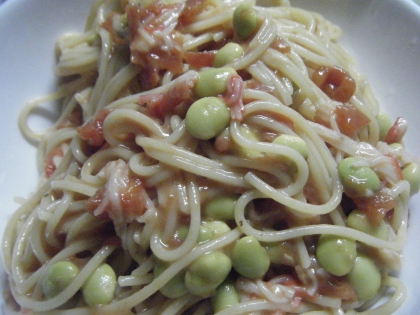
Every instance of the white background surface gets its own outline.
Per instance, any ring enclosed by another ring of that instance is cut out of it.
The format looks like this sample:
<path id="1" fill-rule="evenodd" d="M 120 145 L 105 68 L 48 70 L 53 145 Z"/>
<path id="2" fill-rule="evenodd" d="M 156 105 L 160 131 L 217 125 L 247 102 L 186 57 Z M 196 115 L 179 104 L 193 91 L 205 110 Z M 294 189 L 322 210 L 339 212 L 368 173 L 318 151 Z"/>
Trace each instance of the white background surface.
<path id="1" fill-rule="evenodd" d="M 25 197 L 35 189 L 38 177 L 36 168 L 34 147 L 24 140 L 17 127 L 17 115 L 23 103 L 28 100 L 54 90 L 55 82 L 53 74 L 54 60 L 54 43 L 59 34 L 70 31 L 81 31 L 91 2 L 86 0 L 9 0 L 0 6 L 0 210 L 0 233 L 2 234 L 7 220 L 17 206 L 13 200 L 14 196 Z M 420 8 L 410 1 L 398 0 L 292 0 L 292 4 L 319 12 L 342 27 L 345 32 L 341 42 L 356 59 L 358 71 L 367 75 L 381 104 L 393 119 L 404 115 L 411 123 L 406 139 L 408 150 L 420 155 L 420 96 Z M 408 287 L 408 300 L 396 314 L 400 315 L 417 314 L 420 307 L 420 301 L 417 297 L 420 290 L 420 252 L 417 248 L 420 237 L 420 196 L 410 199 L 411 214 L 407 246 L 404 251 L 405 257 L 405 264 L 400 276 Z M 0 281 L 4 286 L 5 276 L 4 271 L 0 264 Z"/>

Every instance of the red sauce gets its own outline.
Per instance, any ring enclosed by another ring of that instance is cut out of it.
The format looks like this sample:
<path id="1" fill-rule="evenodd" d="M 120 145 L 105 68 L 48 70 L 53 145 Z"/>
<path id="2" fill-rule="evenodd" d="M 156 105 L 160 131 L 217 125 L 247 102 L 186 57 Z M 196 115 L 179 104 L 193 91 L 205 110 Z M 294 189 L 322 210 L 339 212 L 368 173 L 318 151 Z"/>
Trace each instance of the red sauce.
<path id="1" fill-rule="evenodd" d="M 391 195 L 381 192 L 377 192 L 374 196 L 370 197 L 365 197 L 355 198 L 354 201 L 357 207 L 364 212 L 372 223 L 379 225 L 385 216 L 387 212 L 393 209 L 395 205 L 395 202 Z"/>
<path id="2" fill-rule="evenodd" d="M 185 52 L 184 54 L 184 58 L 187 63 L 193 68 L 200 69 L 198 68 L 208 67 L 212 67 L 215 58 L 216 52 L 212 51 L 204 51 L 202 52 Z"/>

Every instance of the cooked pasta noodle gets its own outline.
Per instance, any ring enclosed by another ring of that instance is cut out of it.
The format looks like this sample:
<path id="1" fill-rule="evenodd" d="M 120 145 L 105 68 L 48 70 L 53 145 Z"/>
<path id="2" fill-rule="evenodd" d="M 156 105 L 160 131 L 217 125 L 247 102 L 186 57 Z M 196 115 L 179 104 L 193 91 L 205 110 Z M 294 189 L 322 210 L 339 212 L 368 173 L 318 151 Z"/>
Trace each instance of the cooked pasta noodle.
<path id="1" fill-rule="evenodd" d="M 380 107 L 365 77 L 355 70 L 354 61 L 338 43 L 342 30 L 318 14 L 294 7 L 286 0 L 256 3 L 251 0 L 95 0 L 82 34 L 65 34 L 57 41 L 58 61 L 55 72 L 61 80 L 56 92 L 28 103 L 21 113 L 18 124 L 26 137 L 38 143 L 40 180 L 38 189 L 17 210 L 8 223 L 3 239 L 3 255 L 9 282 L 6 314 L 80 315 L 89 314 L 254 314 L 304 314 L 308 315 L 347 314 L 392 314 L 403 303 L 406 293 L 403 283 L 392 275 L 402 267 L 401 252 L 406 241 L 409 197 L 418 191 L 420 184 L 419 159 L 405 151 L 403 141 L 408 121 L 399 117 L 393 124 Z M 42 132 L 32 130 L 27 122 L 36 108 L 47 102 L 58 102 L 61 114 L 54 125 Z"/>

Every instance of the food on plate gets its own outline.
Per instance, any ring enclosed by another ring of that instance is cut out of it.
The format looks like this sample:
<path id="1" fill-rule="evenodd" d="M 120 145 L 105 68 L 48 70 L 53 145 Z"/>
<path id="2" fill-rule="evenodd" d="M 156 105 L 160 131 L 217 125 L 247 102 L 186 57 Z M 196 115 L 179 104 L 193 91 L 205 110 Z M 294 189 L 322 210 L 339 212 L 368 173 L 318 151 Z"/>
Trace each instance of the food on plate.
<path id="1" fill-rule="evenodd" d="M 5 314 L 266 314 L 359 314 L 369 308 L 369 314 L 391 314 L 405 301 L 405 286 L 393 273 L 402 267 L 402 250 L 406 240 L 409 198 L 420 190 L 420 159 L 406 151 L 403 140 L 409 122 L 400 116 L 393 121 L 379 105 L 365 77 L 354 69 L 358 66 L 338 43 L 342 30 L 319 14 L 291 6 L 286 0 L 257 4 L 250 1 L 204 0 L 98 0 L 94 2 L 83 33 L 65 34 L 58 39 L 56 73 L 60 80 L 55 93 L 29 103 L 22 111 L 18 125 L 27 137 L 39 143 L 39 165 L 41 176 L 37 190 L 22 204 L 9 221 L 4 235 L 3 254 L 9 285 Z M 38 134 L 27 123 L 35 108 L 49 101 L 60 103 L 60 116 L 52 127 Z M 384 296 L 385 302 L 375 305 Z"/>

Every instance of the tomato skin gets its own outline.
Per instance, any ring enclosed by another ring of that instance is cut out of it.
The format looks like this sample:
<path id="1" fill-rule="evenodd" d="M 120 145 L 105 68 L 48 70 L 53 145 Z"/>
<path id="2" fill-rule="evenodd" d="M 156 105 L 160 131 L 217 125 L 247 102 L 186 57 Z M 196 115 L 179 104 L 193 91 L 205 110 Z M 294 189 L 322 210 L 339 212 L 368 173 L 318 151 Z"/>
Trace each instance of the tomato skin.
<path id="1" fill-rule="evenodd" d="M 61 144 L 54 149 L 47 153 L 45 160 L 45 167 L 44 172 L 45 170 L 45 175 L 47 178 L 51 177 L 55 170 L 56 170 L 56 166 L 54 162 L 54 158 L 58 157 L 62 157 L 64 156 L 64 152 L 61 146 Z"/>
<path id="2" fill-rule="evenodd" d="M 389 144 L 396 143 L 400 143 L 406 132 L 408 128 L 408 123 L 405 118 L 401 117 L 398 117 L 388 132 L 385 138 L 385 142 Z"/>

